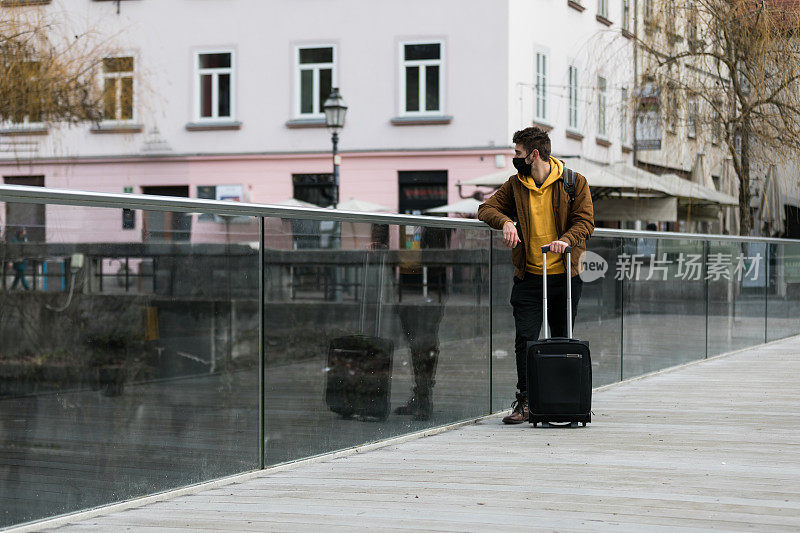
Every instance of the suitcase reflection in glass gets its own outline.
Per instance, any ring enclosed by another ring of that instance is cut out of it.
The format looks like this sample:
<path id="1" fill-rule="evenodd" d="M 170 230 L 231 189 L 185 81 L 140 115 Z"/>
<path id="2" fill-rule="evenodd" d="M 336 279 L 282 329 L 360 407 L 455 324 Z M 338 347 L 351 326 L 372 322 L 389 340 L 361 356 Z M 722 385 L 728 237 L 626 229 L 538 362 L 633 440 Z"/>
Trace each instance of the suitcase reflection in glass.
<path id="1" fill-rule="evenodd" d="M 380 332 L 383 295 L 384 269 L 387 255 L 385 250 L 376 252 L 366 252 L 363 274 L 364 280 L 360 312 L 360 334 L 348 335 L 336 338 L 329 342 L 325 399 L 329 409 L 345 418 L 356 416 L 369 419 L 385 420 L 390 413 L 390 395 L 394 345 L 392 340 L 379 337 Z M 369 281 L 371 276 L 377 279 L 377 291 L 374 335 L 364 335 L 366 319 Z M 377 267 L 377 275 L 369 276 L 373 266 Z M 376 264 L 372 265 L 371 259 L 377 259 Z"/>

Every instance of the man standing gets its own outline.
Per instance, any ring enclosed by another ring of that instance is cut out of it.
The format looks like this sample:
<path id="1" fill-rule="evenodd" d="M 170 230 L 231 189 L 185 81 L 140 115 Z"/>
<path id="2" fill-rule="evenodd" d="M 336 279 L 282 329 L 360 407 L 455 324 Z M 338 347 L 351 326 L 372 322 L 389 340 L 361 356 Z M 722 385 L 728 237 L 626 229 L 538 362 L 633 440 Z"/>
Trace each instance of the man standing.
<path id="1" fill-rule="evenodd" d="M 582 288 L 579 259 L 594 228 L 592 200 L 586 179 L 576 172 L 573 188 L 564 182 L 564 163 L 550 156 L 551 144 L 547 133 L 538 127 L 530 127 L 514 133 L 515 153 L 513 163 L 518 173 L 507 180 L 478 210 L 478 218 L 492 227 L 503 231 L 503 243 L 512 249 L 512 261 L 514 268 L 514 283 L 511 296 L 516 331 L 515 346 L 518 379 L 516 396 L 512 413 L 502 420 L 507 424 L 518 424 L 528 420 L 528 397 L 526 371 L 526 343 L 538 339 L 543 319 L 542 303 L 543 245 L 550 245 L 551 253 L 547 253 L 548 314 L 551 337 L 566 337 L 566 278 L 569 271 L 572 288 L 572 316 L 574 321 Z M 562 254 L 568 245 L 572 248 L 571 265 L 566 265 L 566 256 Z"/>

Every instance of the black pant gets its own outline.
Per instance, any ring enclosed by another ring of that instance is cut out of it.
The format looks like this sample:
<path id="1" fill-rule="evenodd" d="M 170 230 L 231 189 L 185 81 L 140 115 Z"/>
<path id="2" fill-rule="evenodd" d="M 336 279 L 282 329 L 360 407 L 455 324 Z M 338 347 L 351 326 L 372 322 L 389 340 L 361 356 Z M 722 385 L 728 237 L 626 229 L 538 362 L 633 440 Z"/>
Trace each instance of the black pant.
<path id="1" fill-rule="evenodd" d="M 527 273 L 522 281 L 515 277 L 510 302 L 512 304 L 516 330 L 515 347 L 518 378 L 517 387 L 521 393 L 527 393 L 526 356 L 526 347 L 528 342 L 538 340 L 543 318 L 543 281 L 541 275 Z M 548 311 L 548 319 L 551 337 L 567 337 L 566 302 L 566 274 L 547 275 Z M 574 324 L 583 283 L 578 275 L 572 278 L 572 316 Z"/>
<path id="2" fill-rule="evenodd" d="M 439 326 L 443 316 L 444 305 L 429 304 L 416 306 L 410 305 L 398 306 L 400 321 L 406 335 L 412 359 L 412 366 L 414 377 L 414 396 L 418 398 L 430 397 L 435 381 L 435 376 L 439 354 L 439 341 L 438 334 Z"/>

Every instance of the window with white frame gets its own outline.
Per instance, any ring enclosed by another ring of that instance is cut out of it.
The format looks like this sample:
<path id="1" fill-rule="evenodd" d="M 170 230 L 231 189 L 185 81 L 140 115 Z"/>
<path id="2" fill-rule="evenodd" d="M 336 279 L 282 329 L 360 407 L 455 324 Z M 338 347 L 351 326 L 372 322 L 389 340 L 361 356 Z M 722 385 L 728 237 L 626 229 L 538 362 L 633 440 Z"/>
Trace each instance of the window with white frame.
<path id="1" fill-rule="evenodd" d="M 133 119 L 134 105 L 134 57 L 109 57 L 103 59 L 102 73 L 103 79 L 103 119 L 107 121 L 125 121 Z"/>
<path id="2" fill-rule="evenodd" d="M 220 51 L 218 52 L 196 52 L 196 114 L 195 118 L 200 121 L 210 121 L 227 120 L 232 118 L 234 106 L 233 95 L 233 51 Z"/>
<path id="3" fill-rule="evenodd" d="M 687 111 L 688 115 L 687 120 L 687 136 L 693 139 L 697 137 L 697 125 L 699 109 L 699 105 L 696 97 L 692 97 L 689 101 L 687 107 Z"/>
<path id="4" fill-rule="evenodd" d="M 608 18 L 608 0 L 598 0 L 598 15 L 605 18 Z"/>
<path id="5" fill-rule="evenodd" d="M 607 104 L 607 79 L 599 75 L 597 84 L 598 92 L 598 136 L 604 138 L 607 136 L 606 112 Z"/>
<path id="6" fill-rule="evenodd" d="M 336 68 L 335 63 L 336 51 L 334 46 L 314 46 L 312 47 L 298 47 L 296 60 L 297 68 L 296 86 L 297 90 L 296 100 L 297 104 L 296 116 L 306 118 L 324 118 L 324 112 L 323 106 L 330 94 L 335 82 Z"/>
<path id="7" fill-rule="evenodd" d="M 440 114 L 443 110 L 443 42 L 430 42 L 428 43 L 401 43 L 401 112 L 405 114 Z"/>
<path id="8" fill-rule="evenodd" d="M 623 145 L 627 145 L 629 141 L 628 134 L 628 88 L 622 88 L 620 92 L 621 101 L 620 104 L 620 141 Z"/>
<path id="9" fill-rule="evenodd" d="M 541 52 L 536 52 L 536 68 L 535 91 L 535 118 L 541 120 L 547 120 L 547 55 Z"/>
<path id="10" fill-rule="evenodd" d="M 579 94 L 578 85 L 578 71 L 576 66 L 570 65 L 568 68 L 568 81 L 569 85 L 568 90 L 568 127 L 573 130 L 579 130 L 579 125 L 578 119 L 579 113 L 579 109 L 578 98 Z"/>
<path id="11" fill-rule="evenodd" d="M 622 0 L 622 11 L 621 15 L 622 21 L 622 29 L 625 31 L 630 31 L 630 0 Z"/>

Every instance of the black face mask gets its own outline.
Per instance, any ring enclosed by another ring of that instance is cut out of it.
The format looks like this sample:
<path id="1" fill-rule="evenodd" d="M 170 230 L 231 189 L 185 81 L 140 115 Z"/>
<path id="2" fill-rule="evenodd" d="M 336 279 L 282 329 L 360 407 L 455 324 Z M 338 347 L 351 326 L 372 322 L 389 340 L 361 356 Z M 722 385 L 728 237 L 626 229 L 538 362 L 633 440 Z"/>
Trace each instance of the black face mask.
<path id="1" fill-rule="evenodd" d="M 525 160 L 530 154 L 530 151 L 527 156 L 523 157 L 516 157 L 512 159 L 513 166 L 515 167 L 521 176 L 532 176 L 532 163 L 526 163 Z"/>

